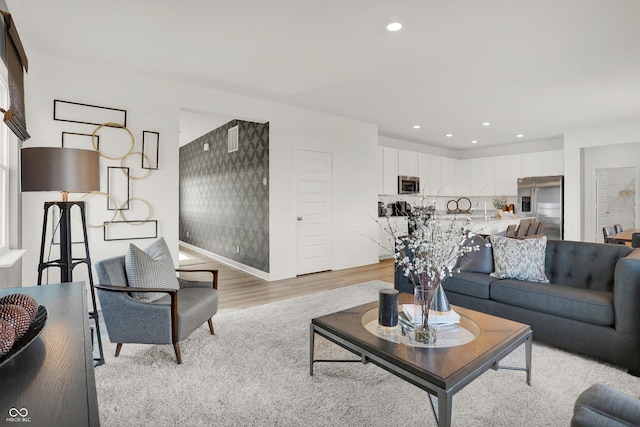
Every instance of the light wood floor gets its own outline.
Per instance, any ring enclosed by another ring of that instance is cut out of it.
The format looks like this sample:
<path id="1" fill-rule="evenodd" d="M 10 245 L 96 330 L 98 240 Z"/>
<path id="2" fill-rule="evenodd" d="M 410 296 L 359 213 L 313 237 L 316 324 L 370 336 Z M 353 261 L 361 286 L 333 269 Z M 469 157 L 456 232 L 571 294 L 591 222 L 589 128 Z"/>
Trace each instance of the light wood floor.
<path id="1" fill-rule="evenodd" d="M 269 282 L 210 258 L 184 247 L 180 247 L 180 252 L 191 259 L 180 263 L 180 269 L 219 269 L 219 275 L 218 287 L 219 293 L 219 309 L 239 309 L 310 294 L 373 280 L 380 280 L 393 283 L 393 275 L 394 267 L 392 259 L 384 260 L 380 263 L 348 269 L 310 274 L 288 279 L 273 281 Z M 197 273 L 180 273 L 181 277 L 194 280 L 207 278 L 207 274 Z"/>

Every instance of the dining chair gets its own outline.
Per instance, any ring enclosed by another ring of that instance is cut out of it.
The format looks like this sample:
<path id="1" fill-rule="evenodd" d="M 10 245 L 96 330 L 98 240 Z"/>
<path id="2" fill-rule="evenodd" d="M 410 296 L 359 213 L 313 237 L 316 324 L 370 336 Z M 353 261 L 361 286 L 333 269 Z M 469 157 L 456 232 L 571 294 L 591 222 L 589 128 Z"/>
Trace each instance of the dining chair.
<path id="1" fill-rule="evenodd" d="M 605 243 L 614 244 L 625 244 L 624 241 L 621 241 L 617 239 L 611 238 L 612 235 L 617 234 L 614 227 L 612 226 L 604 226 L 603 229 L 603 233 L 604 241 Z"/>
<path id="2" fill-rule="evenodd" d="M 640 233 L 633 233 L 632 236 L 631 246 L 634 248 L 636 248 L 640 247 Z"/>

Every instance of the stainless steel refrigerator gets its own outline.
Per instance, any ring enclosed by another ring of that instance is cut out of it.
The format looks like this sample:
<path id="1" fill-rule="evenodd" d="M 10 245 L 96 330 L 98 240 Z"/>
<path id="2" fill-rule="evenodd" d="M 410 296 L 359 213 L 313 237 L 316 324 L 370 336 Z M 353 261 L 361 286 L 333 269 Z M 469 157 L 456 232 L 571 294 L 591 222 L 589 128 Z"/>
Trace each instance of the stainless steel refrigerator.
<path id="1" fill-rule="evenodd" d="M 547 221 L 544 234 L 550 239 L 559 240 L 563 239 L 564 228 L 563 221 L 564 211 L 563 207 L 564 199 L 564 189 L 563 176 L 544 176 L 540 177 L 530 177 L 518 178 L 518 190 L 517 209 L 519 208 L 519 215 L 535 217 L 537 221 Z"/>

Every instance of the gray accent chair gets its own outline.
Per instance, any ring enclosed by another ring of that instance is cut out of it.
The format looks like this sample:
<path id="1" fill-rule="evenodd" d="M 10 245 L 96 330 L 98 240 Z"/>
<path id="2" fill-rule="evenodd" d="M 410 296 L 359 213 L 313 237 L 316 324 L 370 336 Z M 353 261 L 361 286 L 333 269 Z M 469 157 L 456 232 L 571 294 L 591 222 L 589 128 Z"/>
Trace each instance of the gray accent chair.
<path id="1" fill-rule="evenodd" d="M 574 413 L 571 422 L 571 427 L 609 427 L 640 426 L 640 399 L 621 393 L 603 384 L 594 384 L 584 391 L 577 399 L 574 406 Z"/>
<path id="2" fill-rule="evenodd" d="M 213 278 L 210 282 L 190 281 L 177 277 L 181 289 L 153 288 L 129 288 L 125 267 L 125 255 L 99 261 L 94 264 L 100 284 L 95 286 L 98 294 L 105 324 L 111 342 L 117 343 L 115 356 L 118 357 L 123 343 L 164 344 L 173 344 L 178 365 L 182 363 L 179 342 L 185 339 L 207 320 L 212 336 L 214 332 L 212 317 L 218 310 L 218 270 L 197 270 L 177 269 L 178 272 L 210 272 Z M 140 301 L 129 294 L 134 290 L 138 292 L 160 292 L 168 294 L 153 302 Z"/>

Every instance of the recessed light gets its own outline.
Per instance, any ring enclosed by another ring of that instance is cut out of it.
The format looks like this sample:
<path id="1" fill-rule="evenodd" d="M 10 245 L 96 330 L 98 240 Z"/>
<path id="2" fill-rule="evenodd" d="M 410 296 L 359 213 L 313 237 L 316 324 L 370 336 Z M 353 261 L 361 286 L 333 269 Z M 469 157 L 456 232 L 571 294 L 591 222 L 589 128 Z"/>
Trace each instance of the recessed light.
<path id="1" fill-rule="evenodd" d="M 419 125 L 413 125 L 413 128 L 415 129 L 419 129 L 422 127 Z"/>
<path id="2" fill-rule="evenodd" d="M 475 140 L 472 140 L 471 143 L 473 144 L 475 144 L 479 141 Z"/>
<path id="3" fill-rule="evenodd" d="M 388 31 L 393 32 L 400 31 L 398 30 L 402 29 L 402 24 L 397 22 L 393 22 L 393 23 L 388 24 L 386 28 Z"/>
<path id="4" fill-rule="evenodd" d="M 451 136 L 452 138 L 453 134 L 449 133 L 445 135 L 447 136 L 446 137 L 450 138 Z"/>
<path id="5" fill-rule="evenodd" d="M 483 122 L 482 125 L 484 126 L 488 126 L 492 123 L 488 122 Z"/>
<path id="6" fill-rule="evenodd" d="M 524 137 L 524 134 L 516 134 L 516 137 L 519 138 L 520 138 Z"/>

